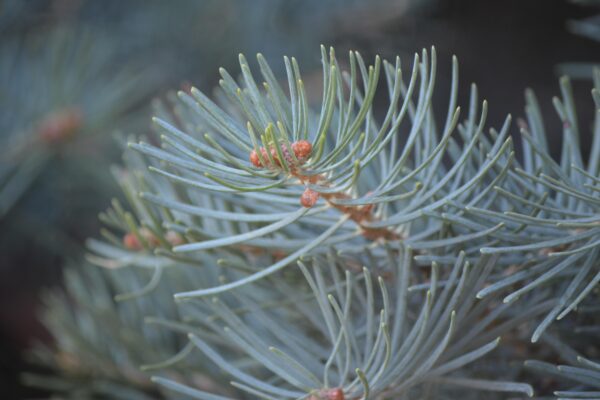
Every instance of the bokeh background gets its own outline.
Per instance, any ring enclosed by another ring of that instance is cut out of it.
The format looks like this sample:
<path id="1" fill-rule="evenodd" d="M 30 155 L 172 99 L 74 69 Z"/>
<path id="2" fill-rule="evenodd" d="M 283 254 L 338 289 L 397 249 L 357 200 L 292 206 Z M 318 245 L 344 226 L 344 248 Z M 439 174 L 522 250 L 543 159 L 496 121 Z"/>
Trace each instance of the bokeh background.
<path id="1" fill-rule="evenodd" d="M 192 85 L 209 92 L 217 83 L 219 66 L 235 74 L 239 52 L 251 59 L 259 51 L 268 59 L 276 72 L 283 72 L 282 55 L 298 58 L 309 91 L 316 100 L 320 97 L 320 45 L 334 45 L 341 61 L 349 49 L 359 50 L 367 60 L 377 54 L 390 59 L 399 54 L 408 69 L 414 52 L 435 44 L 438 54 L 437 109 L 444 109 L 449 86 L 451 55 L 457 54 L 460 64 L 459 104 L 468 103 L 469 83 L 476 82 L 481 96 L 490 102 L 489 125 L 499 126 L 507 114 L 522 116 L 524 88 L 534 88 L 547 119 L 547 129 L 558 138 L 561 129 L 550 99 L 559 92 L 557 78 L 562 74 L 572 75 L 577 108 L 584 128 L 592 116 L 590 65 L 600 63 L 600 9 L 600 2 L 556 0 L 364 0 L 101 0 L 0 0 L 0 399 L 43 398 L 45 393 L 22 387 L 17 376 L 28 367 L 19 354 L 34 342 L 51 340 L 38 320 L 39 296 L 42 291 L 60 284 L 63 266 L 77 266 L 85 253 L 85 239 L 98 233 L 97 215 L 118 192 L 110 176 L 110 166 L 119 162 L 121 147 L 130 133 L 141 134 L 149 130 L 153 99 Z M 550 142 L 554 153 L 560 151 L 560 140 Z M 584 149 L 589 148 L 590 135 L 582 137 Z"/>

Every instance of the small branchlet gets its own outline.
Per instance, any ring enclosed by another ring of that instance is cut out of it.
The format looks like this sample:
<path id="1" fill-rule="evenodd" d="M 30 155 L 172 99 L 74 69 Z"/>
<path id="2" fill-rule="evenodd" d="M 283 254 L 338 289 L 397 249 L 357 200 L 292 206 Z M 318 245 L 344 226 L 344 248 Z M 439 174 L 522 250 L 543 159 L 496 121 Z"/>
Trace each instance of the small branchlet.
<path id="1" fill-rule="evenodd" d="M 320 193 L 312 188 L 306 187 L 300 198 L 300 203 L 303 207 L 312 208 L 321 196 L 330 205 L 344 214 L 349 215 L 350 219 L 360 226 L 364 237 L 370 240 L 397 240 L 401 237 L 391 230 L 383 228 L 372 228 L 364 226 L 365 223 L 373 222 L 377 219 L 373 213 L 374 205 L 368 204 L 361 206 L 349 206 L 337 204 L 335 200 L 348 200 L 353 198 L 344 192 Z M 297 178 L 302 185 L 318 185 L 329 188 L 331 185 L 323 174 L 315 175 L 309 174 L 301 168 L 311 156 L 313 147 L 311 143 L 305 140 L 301 140 L 292 143 L 290 147 L 294 153 L 292 157 L 286 143 L 280 143 L 280 148 L 283 155 L 283 160 L 291 176 Z M 262 168 L 266 165 L 270 169 L 281 169 L 283 166 L 275 145 L 271 145 L 268 151 L 263 147 L 259 147 L 260 157 L 256 149 L 250 152 L 250 161 L 256 168 Z"/>

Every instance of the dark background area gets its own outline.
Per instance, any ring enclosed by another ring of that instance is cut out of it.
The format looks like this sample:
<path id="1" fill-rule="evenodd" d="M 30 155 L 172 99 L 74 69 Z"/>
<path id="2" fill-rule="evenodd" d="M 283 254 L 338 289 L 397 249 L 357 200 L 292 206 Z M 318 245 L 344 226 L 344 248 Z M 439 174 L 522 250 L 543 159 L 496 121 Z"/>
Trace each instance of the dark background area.
<path id="1" fill-rule="evenodd" d="M 545 117 L 546 127 L 554 139 L 550 144 L 555 155 L 560 148 L 560 123 L 553 110 L 551 98 L 559 93 L 557 66 L 566 62 L 600 62 L 600 42 L 571 33 L 567 28 L 569 21 L 586 19 L 600 12 L 598 7 L 566 1 L 522 0 L 485 1 L 469 0 L 418 0 L 336 1 L 172 1 L 58 1 L 44 0 L 0 1 L 0 45 L 61 25 L 89 27 L 118 43 L 119 62 L 126 63 L 138 58 L 147 69 L 158 71 L 149 97 L 132 111 L 144 122 L 132 126 L 141 133 L 148 129 L 151 112 L 147 106 L 151 96 L 159 96 L 187 82 L 207 91 L 217 83 L 219 65 L 236 73 L 237 53 L 244 52 L 250 60 L 256 51 L 264 53 L 277 73 L 283 71 L 280 55 L 296 55 L 310 90 L 319 91 L 319 44 L 334 45 L 341 61 L 350 49 L 359 50 L 368 61 L 376 54 L 391 60 L 398 53 L 407 69 L 414 52 L 435 44 L 438 56 L 438 73 L 435 106 L 438 111 L 445 112 L 450 80 L 451 55 L 457 54 L 460 64 L 459 104 L 468 105 L 469 83 L 478 83 L 480 98 L 489 100 L 489 126 L 499 127 L 508 112 L 517 118 L 523 115 L 523 91 L 528 86 L 536 91 Z M 40 290 L 60 284 L 60 270 L 67 263 L 76 263 L 83 255 L 85 238 L 97 234 L 96 217 L 117 190 L 108 184 L 99 191 L 96 182 L 88 178 L 70 179 L 73 166 L 64 167 L 60 156 L 36 180 L 15 206 L 0 221 L 0 399 L 43 398 L 45 394 L 23 388 L 19 383 L 18 375 L 26 366 L 21 359 L 21 352 L 36 340 L 49 340 L 37 318 Z M 590 94 L 590 79 L 576 79 L 573 83 L 584 149 L 590 148 L 590 126 L 594 109 Z M 106 151 L 94 168 L 108 171 L 109 164 L 118 162 L 118 151 L 110 135 L 115 126 L 109 126 L 105 136 Z M 0 108 L 0 118 L 17 111 L 4 104 Z M 92 199 L 83 198 L 80 193 L 95 193 Z M 1 53 L 5 63 L 10 52 Z M 81 156 L 80 163 L 90 162 Z"/>

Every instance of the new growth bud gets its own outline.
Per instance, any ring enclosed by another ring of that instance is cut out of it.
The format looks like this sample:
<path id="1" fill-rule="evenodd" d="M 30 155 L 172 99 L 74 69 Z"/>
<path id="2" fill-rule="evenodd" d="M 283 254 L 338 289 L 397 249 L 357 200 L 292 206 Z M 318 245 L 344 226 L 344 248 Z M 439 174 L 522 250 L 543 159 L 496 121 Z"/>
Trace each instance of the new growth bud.
<path id="1" fill-rule="evenodd" d="M 342 388 L 333 388 L 331 389 L 323 389 L 314 394 L 309 397 L 309 400 L 346 400 Z"/>
<path id="2" fill-rule="evenodd" d="M 135 234 L 131 232 L 128 232 L 123 238 L 123 243 L 124 247 L 130 250 L 137 251 L 141 250 L 142 246 L 140 242 Z"/>
<path id="3" fill-rule="evenodd" d="M 310 208 L 314 206 L 317 202 L 319 197 L 319 193 L 309 188 L 306 188 L 304 192 L 302 194 L 300 198 L 300 202 L 303 207 Z"/>
<path id="4" fill-rule="evenodd" d="M 262 164 L 256 151 L 254 150 L 252 150 L 250 154 L 250 161 L 254 166 L 258 168 L 262 167 Z"/>
<path id="5" fill-rule="evenodd" d="M 310 157 L 310 156 L 312 152 L 312 144 L 309 142 L 305 140 L 301 140 L 296 142 L 292 143 L 292 149 L 294 153 L 294 154 L 298 160 L 304 160 Z"/>
<path id="6" fill-rule="evenodd" d="M 81 127 L 83 123 L 81 111 L 75 108 L 66 108 L 66 109 L 54 112 L 46 116 L 40 123 L 38 127 L 38 133 L 41 140 L 45 142 L 54 144 L 63 142 L 71 138 Z"/>

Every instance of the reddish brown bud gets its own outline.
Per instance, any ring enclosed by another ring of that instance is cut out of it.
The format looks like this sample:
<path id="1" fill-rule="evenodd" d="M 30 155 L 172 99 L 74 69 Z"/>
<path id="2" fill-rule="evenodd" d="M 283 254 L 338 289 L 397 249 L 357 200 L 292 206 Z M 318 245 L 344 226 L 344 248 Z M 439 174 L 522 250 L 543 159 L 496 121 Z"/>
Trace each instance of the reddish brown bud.
<path id="1" fill-rule="evenodd" d="M 123 244 L 127 249 L 131 250 L 138 251 L 142 249 L 142 246 L 136 235 L 134 233 L 128 232 L 123 238 Z"/>
<path id="2" fill-rule="evenodd" d="M 317 202 L 319 197 L 319 193 L 309 188 L 306 188 L 304 192 L 302 194 L 300 198 L 300 202 L 303 207 L 310 208 L 314 206 Z"/>
<path id="3" fill-rule="evenodd" d="M 323 389 L 314 394 L 309 397 L 309 400 L 346 400 L 342 388 L 334 388 L 332 389 Z"/>
<path id="4" fill-rule="evenodd" d="M 301 141 L 294 142 L 292 145 L 292 149 L 297 159 L 302 160 L 309 158 L 312 152 L 312 144 L 309 142 L 305 140 L 299 140 Z"/>
<path id="5" fill-rule="evenodd" d="M 259 168 L 262 167 L 262 164 L 258 155 L 256 151 L 254 150 L 252 150 L 250 154 L 250 161 L 254 166 Z"/>
<path id="6" fill-rule="evenodd" d="M 327 390 L 326 397 L 327 400 L 344 400 L 344 394 L 342 389 L 340 388 L 333 388 L 335 389 L 331 389 Z"/>
<path id="7" fill-rule="evenodd" d="M 38 127 L 39 136 L 45 143 L 57 143 L 62 142 L 72 137 L 82 124 L 82 116 L 80 110 L 73 108 L 69 108 L 52 113 L 45 117 L 40 123 Z"/>

